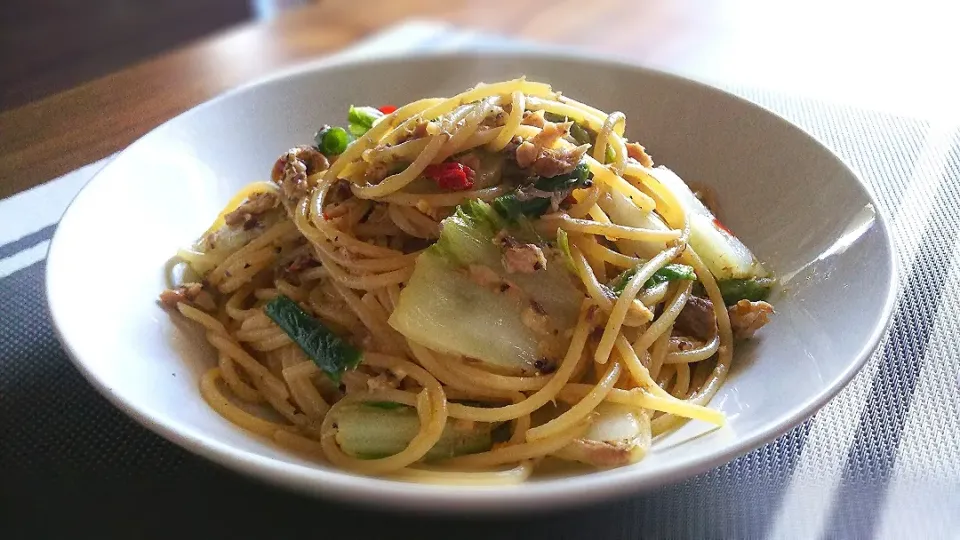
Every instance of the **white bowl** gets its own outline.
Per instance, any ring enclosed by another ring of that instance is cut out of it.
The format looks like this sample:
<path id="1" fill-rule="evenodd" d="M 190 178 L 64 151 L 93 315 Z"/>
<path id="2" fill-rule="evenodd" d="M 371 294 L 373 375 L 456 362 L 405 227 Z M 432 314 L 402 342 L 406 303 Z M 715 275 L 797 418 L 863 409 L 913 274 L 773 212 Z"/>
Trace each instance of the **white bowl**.
<path id="1" fill-rule="evenodd" d="M 131 145 L 89 182 L 65 213 L 51 245 L 47 269 L 47 291 L 52 317 L 67 351 L 86 378 L 115 405 L 161 436 L 233 469 L 301 491 L 384 506 L 451 510 L 547 508 L 649 489 L 706 471 L 777 437 L 819 409 L 851 379 L 877 345 L 891 315 L 896 285 L 890 238 L 868 192 L 850 169 L 825 147 L 780 117 L 730 94 L 680 78 L 627 65 L 586 58 L 538 53 L 501 55 L 431 55 L 346 63 L 319 62 L 234 91 L 176 117 Z M 738 348 L 733 373 L 710 405 L 726 413 L 729 425 L 715 431 L 695 422 L 656 442 L 649 456 L 634 466 L 562 477 L 540 478 L 518 486 L 483 488 L 417 485 L 354 475 L 300 458 L 225 421 L 204 403 L 198 392 L 198 377 L 215 359 L 198 330 L 157 306 L 156 297 L 165 286 L 165 263 L 178 247 L 193 241 L 241 185 L 266 178 L 276 157 L 289 147 L 309 141 L 321 123 L 343 123 L 349 104 L 400 104 L 425 96 L 451 95 L 480 81 L 500 80 L 523 74 L 607 111 L 620 110 L 627 114 L 627 135 L 647 146 L 655 159 L 687 179 L 715 187 L 724 221 L 787 285 L 774 301 L 778 314 L 755 342 Z"/>

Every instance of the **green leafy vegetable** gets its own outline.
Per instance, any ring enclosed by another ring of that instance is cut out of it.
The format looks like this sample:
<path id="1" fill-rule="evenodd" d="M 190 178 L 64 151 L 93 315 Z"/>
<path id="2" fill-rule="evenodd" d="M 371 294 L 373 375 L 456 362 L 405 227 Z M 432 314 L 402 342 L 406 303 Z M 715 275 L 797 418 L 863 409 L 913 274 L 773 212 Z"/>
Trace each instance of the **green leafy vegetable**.
<path id="1" fill-rule="evenodd" d="M 749 278 L 747 279 L 728 279 L 718 281 L 718 285 L 725 304 L 730 305 L 736 304 L 740 300 L 744 299 L 752 301 L 758 301 L 765 300 L 769 295 L 773 286 L 775 285 L 775 280 L 770 278 Z"/>
<path id="2" fill-rule="evenodd" d="M 366 133 L 375 123 L 377 119 L 383 116 L 383 113 L 375 108 L 367 106 L 357 107 L 351 105 L 348 114 L 349 130 L 354 136 L 359 137 Z"/>
<path id="3" fill-rule="evenodd" d="M 515 222 L 523 216 L 530 218 L 538 218 L 549 210 L 551 201 L 548 197 L 521 197 L 521 191 L 525 188 L 521 187 L 514 191 L 496 198 L 491 204 L 499 215 L 509 222 Z M 572 189 L 588 187 L 593 176 L 586 161 L 581 161 L 571 172 L 551 177 L 541 177 L 532 185 L 535 189 L 545 192 L 561 193 Z"/>
<path id="4" fill-rule="evenodd" d="M 485 256 L 493 257 L 497 252 L 497 248 L 490 239 L 495 235 L 500 228 L 501 219 L 491 206 L 482 201 L 476 200 L 470 200 L 459 205 L 453 215 L 442 222 L 441 236 L 427 252 L 436 252 L 442 259 L 456 262 L 466 266 Z"/>
<path id="5" fill-rule="evenodd" d="M 521 201 L 516 192 L 512 192 L 494 199 L 493 203 L 493 207 L 502 217 L 511 222 L 515 222 L 524 216 L 534 218 L 541 216 L 550 208 L 550 199 L 544 198 L 535 198 Z"/>
<path id="6" fill-rule="evenodd" d="M 515 193 L 511 193 L 495 198 L 492 202 L 492 207 L 504 218 L 509 221 L 516 221 L 523 213 L 523 208 Z"/>
<path id="7" fill-rule="evenodd" d="M 500 231 L 509 228 L 512 237 L 526 243 L 541 243 L 542 239 L 533 228 L 530 222 L 521 215 L 515 220 L 506 220 L 496 207 L 496 200 L 490 204 L 478 199 L 462 202 L 451 217 L 444 221 L 444 227 L 451 229 L 442 235 L 435 245 L 437 250 L 444 252 L 444 255 L 466 265 L 476 262 L 479 252 L 483 252 L 499 260 L 499 249 L 493 239 Z"/>
<path id="8" fill-rule="evenodd" d="M 465 201 L 460 204 L 454 214 L 458 222 L 469 224 L 479 235 L 492 236 L 508 225 L 494 207 L 478 199 L 470 199 L 469 201 Z M 438 243 L 443 244 L 443 235 L 441 235 Z"/>
<path id="9" fill-rule="evenodd" d="M 359 350 L 347 343 L 305 312 L 292 300 L 288 296 L 280 295 L 266 304 L 264 311 L 304 352 L 334 383 L 339 383 L 342 374 L 349 369 L 353 369 L 360 363 L 362 355 Z"/>
<path id="10" fill-rule="evenodd" d="M 593 176 L 585 160 L 579 163 L 571 172 L 551 177 L 543 177 L 538 179 L 534 185 L 538 190 L 560 192 L 569 189 L 588 187 Z"/>
<path id="11" fill-rule="evenodd" d="M 696 274 L 691 266 L 680 264 L 668 264 L 654 273 L 644 284 L 644 288 L 651 288 L 666 282 L 681 280 L 696 280 Z M 622 293 L 627 284 L 638 271 L 641 265 L 637 265 L 636 267 L 626 270 L 609 283 L 608 286 L 613 293 L 618 296 Z"/>
<path id="12" fill-rule="evenodd" d="M 507 225 L 497 212 L 490 205 L 483 201 L 478 199 L 472 199 L 462 203 L 458 206 L 457 211 L 461 216 L 474 222 L 478 225 L 482 226 L 486 232 L 495 233 Z"/>
<path id="13" fill-rule="evenodd" d="M 315 143 L 322 153 L 329 157 L 342 154 L 350 143 L 352 139 L 351 135 L 344 129 L 340 127 L 334 127 L 326 126 L 316 133 L 314 137 Z"/>

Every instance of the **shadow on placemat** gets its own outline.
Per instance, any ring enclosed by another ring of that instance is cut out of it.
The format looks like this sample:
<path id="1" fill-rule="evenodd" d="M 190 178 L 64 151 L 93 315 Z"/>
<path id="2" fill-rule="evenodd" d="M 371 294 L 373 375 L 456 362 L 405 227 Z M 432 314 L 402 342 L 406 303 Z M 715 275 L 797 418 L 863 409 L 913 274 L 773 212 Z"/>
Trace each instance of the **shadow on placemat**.
<path id="1" fill-rule="evenodd" d="M 807 428 L 805 424 L 766 447 L 700 477 L 646 495 L 581 509 L 522 516 L 458 518 L 382 512 L 288 493 L 241 476 L 192 455 L 139 426 L 109 404 L 75 370 L 57 343 L 47 314 L 43 286 L 44 263 L 39 262 L 0 281 L 0 511 L 4 538 L 65 538 L 80 532 L 100 537 L 149 538 L 191 537 L 220 538 L 329 536 L 335 524 L 348 527 L 352 538 L 525 538 L 634 537 L 641 533 L 702 538 L 760 536 L 769 528 Z"/>

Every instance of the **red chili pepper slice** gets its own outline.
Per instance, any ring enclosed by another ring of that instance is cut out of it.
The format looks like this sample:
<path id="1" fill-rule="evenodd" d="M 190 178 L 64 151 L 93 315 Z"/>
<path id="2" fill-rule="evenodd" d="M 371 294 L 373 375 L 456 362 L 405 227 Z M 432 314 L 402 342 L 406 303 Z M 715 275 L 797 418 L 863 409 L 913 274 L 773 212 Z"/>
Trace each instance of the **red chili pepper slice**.
<path id="1" fill-rule="evenodd" d="M 713 223 L 716 227 L 729 234 L 732 236 L 735 236 L 732 231 L 731 231 L 718 220 L 720 219 L 714 218 Z"/>
<path id="2" fill-rule="evenodd" d="M 396 111 L 398 107 L 391 105 L 384 105 L 378 108 L 378 110 L 384 114 L 390 114 Z"/>
<path id="3" fill-rule="evenodd" d="M 446 162 L 428 166 L 424 171 L 424 176 L 436 182 L 440 188 L 449 190 L 458 191 L 466 190 L 473 187 L 474 170 L 458 162 Z"/>

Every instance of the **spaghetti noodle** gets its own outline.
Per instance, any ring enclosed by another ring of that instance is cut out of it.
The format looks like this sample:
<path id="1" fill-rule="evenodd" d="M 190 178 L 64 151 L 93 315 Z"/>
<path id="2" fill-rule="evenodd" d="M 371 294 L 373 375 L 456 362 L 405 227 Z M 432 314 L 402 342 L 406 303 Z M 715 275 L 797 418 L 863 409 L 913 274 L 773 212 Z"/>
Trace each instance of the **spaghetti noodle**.
<path id="1" fill-rule="evenodd" d="M 705 407 L 730 370 L 735 339 L 750 337 L 773 312 L 764 300 L 774 282 L 753 256 L 679 178 L 653 164 L 643 147 L 624 138 L 626 116 L 619 112 L 609 114 L 559 94 L 548 85 L 519 79 L 477 86 L 450 98 L 422 99 L 398 108 L 350 107 L 348 129 L 323 127 L 312 146 L 293 147 L 276 162 L 269 181 L 250 184 L 234 197 L 195 244 L 178 252 L 186 276 L 160 300 L 203 328 L 219 360 L 201 379 L 200 394 L 225 419 L 290 449 L 350 471 L 416 482 L 495 484 L 525 481 L 543 459 L 573 460 L 608 468 L 641 460 L 653 438 L 690 419 L 723 425 L 723 414 Z"/>

